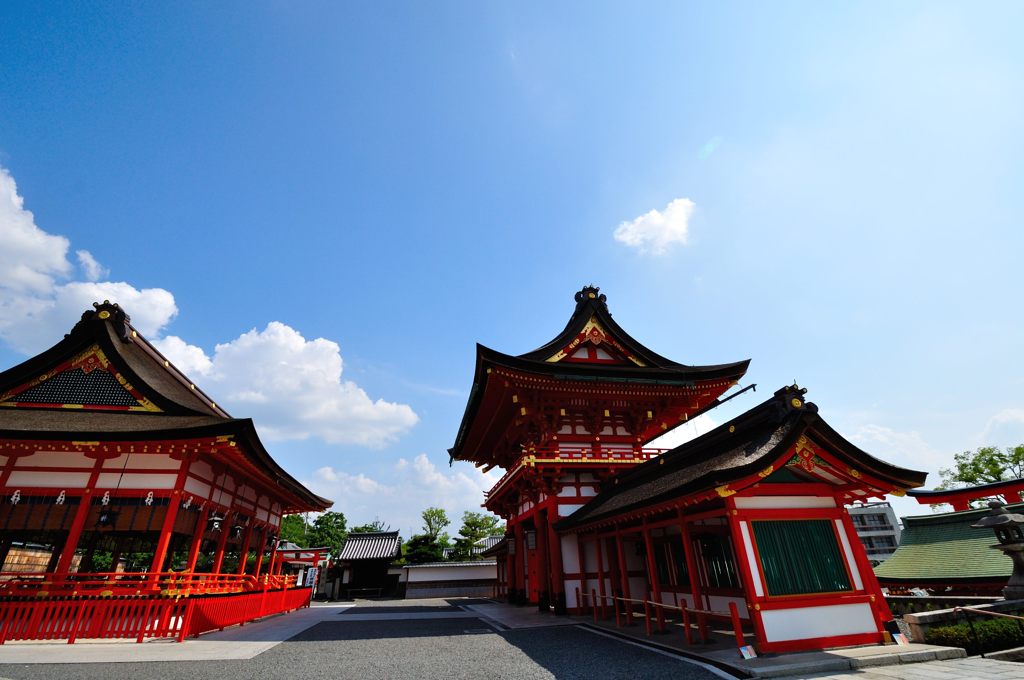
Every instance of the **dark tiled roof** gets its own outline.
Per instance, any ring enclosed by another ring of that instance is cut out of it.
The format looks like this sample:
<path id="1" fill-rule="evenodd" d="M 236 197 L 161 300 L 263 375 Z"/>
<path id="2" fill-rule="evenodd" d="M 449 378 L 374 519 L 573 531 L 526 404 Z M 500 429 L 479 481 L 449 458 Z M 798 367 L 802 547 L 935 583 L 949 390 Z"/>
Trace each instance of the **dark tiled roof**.
<path id="1" fill-rule="evenodd" d="M 497 562 L 494 560 L 474 560 L 470 561 L 457 561 L 436 562 L 417 564 L 413 564 L 405 565 L 406 568 L 415 569 L 429 567 L 435 568 L 446 567 L 496 566 Z"/>
<path id="2" fill-rule="evenodd" d="M 394 559 L 401 555 L 399 531 L 381 532 L 349 534 L 338 557 L 338 561 L 370 560 L 385 559 Z"/>
<path id="3" fill-rule="evenodd" d="M 324 510 L 332 505 L 331 501 L 315 495 L 277 464 L 263 446 L 250 419 L 230 417 L 131 326 L 129 316 L 118 305 L 105 302 L 86 312 L 63 340 L 44 352 L 0 373 L 0 394 L 14 393 L 6 406 L 0 408 L 0 438 L 35 440 L 94 441 L 127 441 L 143 439 L 182 439 L 226 435 L 238 437 L 244 455 L 258 465 L 272 481 L 297 498 L 295 511 Z M 108 366 L 160 411 L 96 410 L 95 405 L 123 406 L 124 393 L 111 393 L 107 386 L 72 370 L 49 392 L 29 389 L 29 398 L 17 406 L 8 405 L 19 401 L 19 388 L 95 349 L 99 349 L 109 362 Z M 93 397 L 83 408 L 37 408 L 40 399 L 64 395 Z"/>
<path id="4" fill-rule="evenodd" d="M 737 381 L 745 374 L 750 360 L 725 364 L 694 366 L 674 362 L 652 351 L 633 338 L 613 320 L 606 303 L 606 298 L 596 287 L 587 286 L 575 294 L 576 307 L 566 326 L 558 336 L 538 349 L 518 356 L 508 355 L 477 344 L 476 370 L 466 409 L 453 446 L 448 452 L 453 459 L 469 460 L 475 452 L 463 450 L 487 387 L 491 366 L 505 367 L 562 381 L 609 382 L 653 385 L 692 386 L 695 382 L 716 380 Z M 569 344 L 582 332 L 591 319 L 596 319 L 610 336 L 641 363 L 614 364 L 576 363 L 563 361 L 551 362 L 550 358 Z"/>
<path id="5" fill-rule="evenodd" d="M 844 439 L 820 418 L 816 404 L 803 402 L 803 391 L 793 386 L 780 389 L 769 399 L 738 417 L 687 443 L 618 475 L 600 494 L 556 526 L 560 529 L 567 529 L 685 495 L 711 489 L 755 474 L 784 455 L 802 434 L 827 447 L 832 454 L 902 488 L 924 484 L 926 473 L 900 468 L 872 457 Z"/>
<path id="6" fill-rule="evenodd" d="M 894 554 L 875 568 L 875 573 L 882 585 L 889 583 L 919 582 L 925 584 L 932 582 L 952 582 L 971 579 L 1007 580 L 1012 572 L 1012 561 L 1000 551 L 991 548 L 997 541 L 992 530 L 970 528 L 983 516 L 988 513 L 988 509 L 966 511 L 907 517 L 902 518 L 904 526 L 899 545 Z M 1006 506 L 1013 512 L 1020 512 L 1024 505 Z"/>

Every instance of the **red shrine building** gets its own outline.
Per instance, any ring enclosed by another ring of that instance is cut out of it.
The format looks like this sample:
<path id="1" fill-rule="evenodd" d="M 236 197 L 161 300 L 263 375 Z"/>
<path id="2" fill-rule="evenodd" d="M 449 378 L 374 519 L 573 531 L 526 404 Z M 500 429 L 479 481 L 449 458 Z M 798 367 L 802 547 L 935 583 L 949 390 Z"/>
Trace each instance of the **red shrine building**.
<path id="1" fill-rule="evenodd" d="M 295 578 L 280 575 L 287 555 L 276 550 L 282 515 L 327 509 L 332 503 L 313 494 L 278 465 L 263 446 L 251 420 L 232 418 L 133 329 L 126 312 L 107 301 L 87 312 L 62 341 L 36 357 L 0 373 L 0 565 L 15 551 L 28 549 L 50 555 L 44 570 L 0 572 L 0 640 L 94 637 L 148 637 L 185 636 L 309 604 L 309 588 L 293 589 Z M 315 553 L 307 559 L 314 568 L 322 555 Z"/>
<path id="2" fill-rule="evenodd" d="M 771 652 L 880 642 L 892 617 L 845 506 L 923 485 L 926 473 L 899 468 L 869 456 L 829 427 L 797 386 L 782 388 L 757 407 L 671 451 L 644 448 L 650 440 L 729 399 L 722 396 L 745 375 L 749 361 L 693 367 L 664 358 L 635 341 L 611 317 L 604 297 L 596 287 L 585 287 L 575 295 L 576 307 L 565 329 L 553 341 L 527 354 L 511 356 L 478 345 L 475 377 L 464 417 L 450 456 L 488 470 L 500 466 L 506 473 L 486 495 L 483 506 L 507 520 L 507 541 L 488 553 L 498 557 L 500 589 L 511 602 L 533 604 L 559 613 L 592 611 L 597 606 L 631 611 L 641 606 L 661 625 L 672 612 L 726 620 L 753 632 L 756 649 Z"/>

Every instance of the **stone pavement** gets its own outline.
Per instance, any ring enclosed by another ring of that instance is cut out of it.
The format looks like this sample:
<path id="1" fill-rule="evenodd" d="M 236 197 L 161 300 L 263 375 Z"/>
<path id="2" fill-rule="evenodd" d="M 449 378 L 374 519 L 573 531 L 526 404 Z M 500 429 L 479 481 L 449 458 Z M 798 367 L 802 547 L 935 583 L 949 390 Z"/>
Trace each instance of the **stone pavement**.
<path id="1" fill-rule="evenodd" d="M 455 598 L 451 599 L 317 604 L 310 608 L 180 643 L 165 642 L 82 641 L 73 645 L 50 642 L 10 643 L 0 646 L 0 680 L 63 677 L 106 679 L 120 677 L 161 680 L 213 677 L 224 680 L 258 677 L 349 678 L 439 677 L 454 678 L 507 678 L 511 680 L 622 678 L 712 680 L 734 677 L 698 659 L 681 659 L 679 650 L 665 644 L 682 635 L 658 635 L 647 638 L 640 627 L 625 628 L 632 636 L 622 637 L 622 631 L 594 629 L 592 620 L 541 614 L 531 608 Z M 960 650 L 914 645 L 907 647 L 869 647 L 761 657 L 751 666 L 730 657 L 732 669 L 761 677 L 836 680 L 878 680 L 900 678 L 911 680 L 1024 680 L 1024 664 L 978 658 L 928 661 L 936 655 L 961 654 Z"/>
<path id="2" fill-rule="evenodd" d="M 910 680 L 1024 680 L 1024 664 L 976 657 L 971 658 L 874 668 L 867 668 L 839 673 L 828 673 L 811 675 L 789 676 L 789 678 L 800 678 L 804 680 L 889 680 L 897 679 Z"/>

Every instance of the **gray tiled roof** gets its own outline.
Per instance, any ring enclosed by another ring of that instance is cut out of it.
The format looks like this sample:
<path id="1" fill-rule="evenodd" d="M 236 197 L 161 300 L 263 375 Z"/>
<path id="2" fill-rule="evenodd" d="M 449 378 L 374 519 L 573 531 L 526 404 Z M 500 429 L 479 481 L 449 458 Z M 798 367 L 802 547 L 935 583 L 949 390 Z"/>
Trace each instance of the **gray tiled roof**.
<path id="1" fill-rule="evenodd" d="M 394 559 L 401 555 L 399 531 L 387 532 L 357 533 L 349 535 L 338 557 L 339 561 L 385 559 Z"/>

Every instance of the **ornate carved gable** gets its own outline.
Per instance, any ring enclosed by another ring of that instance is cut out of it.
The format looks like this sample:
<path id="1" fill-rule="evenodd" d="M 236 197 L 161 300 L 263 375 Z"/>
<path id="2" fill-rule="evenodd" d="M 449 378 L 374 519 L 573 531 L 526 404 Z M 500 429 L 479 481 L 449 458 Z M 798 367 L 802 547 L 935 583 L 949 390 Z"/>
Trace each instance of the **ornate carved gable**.
<path id="1" fill-rule="evenodd" d="M 0 394 L 0 407 L 35 408 L 74 408 L 88 410 L 103 410 L 159 412 L 159 408 L 146 398 L 115 369 L 98 345 L 94 345 L 70 360 L 38 376 L 26 383 Z"/>
<path id="2" fill-rule="evenodd" d="M 549 362 L 595 363 L 616 365 L 646 366 L 643 362 L 631 353 L 600 324 L 596 317 L 592 317 L 577 336 L 563 348 L 545 360 Z"/>

